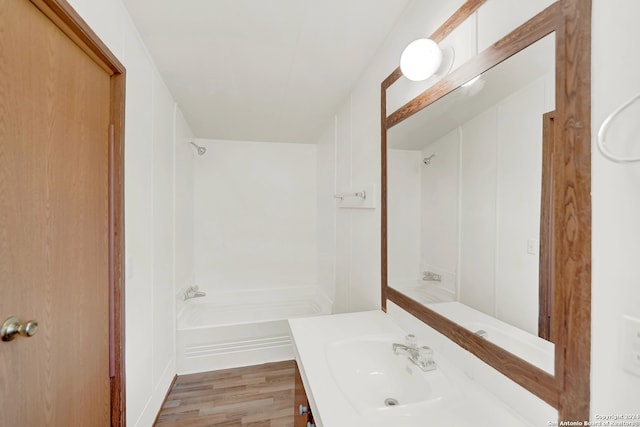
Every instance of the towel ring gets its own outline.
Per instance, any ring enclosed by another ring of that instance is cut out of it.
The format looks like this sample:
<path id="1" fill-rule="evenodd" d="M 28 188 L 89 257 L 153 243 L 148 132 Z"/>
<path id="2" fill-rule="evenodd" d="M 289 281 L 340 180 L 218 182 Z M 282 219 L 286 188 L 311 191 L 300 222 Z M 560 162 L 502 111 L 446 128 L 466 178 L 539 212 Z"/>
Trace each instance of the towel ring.
<path id="1" fill-rule="evenodd" d="M 640 100 L 640 93 L 623 104 L 611 113 L 603 122 L 597 134 L 597 144 L 600 151 L 605 157 L 612 161 L 620 163 L 640 162 L 640 157 L 625 157 L 616 155 L 608 151 L 605 145 L 605 135 L 612 120 L 619 114 L 634 103 L 635 101 Z"/>

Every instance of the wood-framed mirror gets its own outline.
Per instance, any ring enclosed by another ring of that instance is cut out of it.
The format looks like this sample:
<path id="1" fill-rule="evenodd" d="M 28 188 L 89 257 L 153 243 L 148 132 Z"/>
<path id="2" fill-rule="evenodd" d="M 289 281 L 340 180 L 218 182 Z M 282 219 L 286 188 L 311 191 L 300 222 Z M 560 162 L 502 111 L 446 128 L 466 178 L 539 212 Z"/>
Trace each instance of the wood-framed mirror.
<path id="1" fill-rule="evenodd" d="M 591 238 L 590 161 L 590 38 L 591 4 L 590 0 L 559 0 L 387 116 L 387 90 L 402 76 L 397 68 L 381 84 L 382 223 L 382 309 L 390 300 L 559 410 L 560 421 L 589 420 Z M 497 333 L 483 330 L 494 324 L 484 317 L 498 306 L 502 300 L 501 323 L 524 332 L 551 348 L 549 364 L 492 337 Z M 504 220 L 489 227 L 494 246 L 480 246 L 483 221 L 492 216 Z M 490 216 L 476 215 L 475 210 L 482 212 L 482 180 L 489 174 Z M 462 86 L 481 75 L 483 89 Z M 409 214 L 417 218 L 419 231 L 407 227 Z M 417 274 L 403 276 L 403 263 Z M 469 282 L 485 282 L 486 288 L 471 287 Z M 522 119 L 515 116 L 517 110 L 526 110 L 528 115 Z M 491 275 L 482 271 L 485 264 L 490 264 Z M 415 251 L 402 249 L 408 240 Z M 509 283 L 504 292 L 500 294 L 500 283 Z M 480 256 L 491 251 L 493 258 Z M 492 162 L 497 171 L 485 165 Z M 516 68 L 527 71 L 516 75 Z M 481 316 L 479 321 L 468 313 Z M 497 264 L 509 267 L 499 270 Z"/>

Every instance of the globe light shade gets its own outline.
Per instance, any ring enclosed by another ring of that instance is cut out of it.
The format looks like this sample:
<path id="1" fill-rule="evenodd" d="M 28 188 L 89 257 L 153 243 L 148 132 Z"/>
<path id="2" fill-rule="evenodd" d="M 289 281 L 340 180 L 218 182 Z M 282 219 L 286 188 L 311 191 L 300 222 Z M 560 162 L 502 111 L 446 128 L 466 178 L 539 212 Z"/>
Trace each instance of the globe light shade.
<path id="1" fill-rule="evenodd" d="M 417 39 L 409 44 L 402 53 L 400 60 L 400 67 L 404 76 L 410 80 L 415 81 L 423 81 L 435 74 L 441 64 L 443 56 L 442 52 L 436 42 L 430 39 Z"/>

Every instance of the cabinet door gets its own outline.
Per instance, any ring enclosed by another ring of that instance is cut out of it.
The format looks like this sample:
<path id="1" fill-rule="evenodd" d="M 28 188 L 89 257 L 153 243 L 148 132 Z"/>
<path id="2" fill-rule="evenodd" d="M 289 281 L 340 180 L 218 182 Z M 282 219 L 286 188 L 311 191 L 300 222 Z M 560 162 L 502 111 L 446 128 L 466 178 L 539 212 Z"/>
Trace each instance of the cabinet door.
<path id="1" fill-rule="evenodd" d="M 294 410 L 294 427 L 307 427 L 307 423 L 313 419 L 310 415 L 310 409 L 307 396 L 304 387 L 300 372 L 296 363 L 295 376 L 295 387 Z M 300 416 L 300 407 L 302 406 L 308 408 L 308 412 Z"/>

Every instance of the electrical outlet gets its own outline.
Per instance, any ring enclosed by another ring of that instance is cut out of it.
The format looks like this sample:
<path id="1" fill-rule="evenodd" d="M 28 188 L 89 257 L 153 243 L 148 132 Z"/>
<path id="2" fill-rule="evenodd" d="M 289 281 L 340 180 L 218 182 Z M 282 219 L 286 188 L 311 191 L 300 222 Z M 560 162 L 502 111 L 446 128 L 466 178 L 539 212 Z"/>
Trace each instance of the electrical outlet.
<path id="1" fill-rule="evenodd" d="M 630 373 L 640 376 L 640 319 L 635 318 L 628 316 L 623 316 L 623 340 L 622 344 L 623 354 L 623 369 Z"/>

